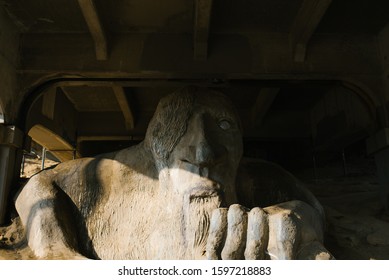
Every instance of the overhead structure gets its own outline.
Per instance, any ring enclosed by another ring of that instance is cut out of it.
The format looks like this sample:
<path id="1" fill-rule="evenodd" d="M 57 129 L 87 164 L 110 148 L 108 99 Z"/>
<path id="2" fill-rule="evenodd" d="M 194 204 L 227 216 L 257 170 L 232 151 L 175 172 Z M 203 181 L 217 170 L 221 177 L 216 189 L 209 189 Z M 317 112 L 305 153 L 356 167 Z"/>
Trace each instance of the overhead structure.
<path id="1" fill-rule="evenodd" d="M 210 27 L 212 4 L 213 0 L 195 0 L 194 37 L 194 59 L 202 61 L 207 60 L 208 52 L 208 42 Z"/>
<path id="2" fill-rule="evenodd" d="M 101 22 L 95 5 L 94 0 L 78 0 L 80 6 L 84 17 L 94 41 L 95 45 L 96 55 L 97 60 L 106 60 L 108 57 L 108 51 L 106 35 Z"/>
<path id="3" fill-rule="evenodd" d="M 291 164 L 292 169 L 312 161 L 311 148 L 329 158 L 337 151 L 358 145 L 370 137 L 369 152 L 383 155 L 376 163 L 386 170 L 389 162 L 389 146 L 385 138 L 388 125 L 389 99 L 389 17 L 389 0 L 368 1 L 364 0 L 342 1 L 320 0 L 238 0 L 122 0 L 118 1 L 84 0 L 71 1 L 67 0 L 2 0 L 0 6 L 0 105 L 0 128 L 18 136 L 19 141 L 14 142 L 3 139 L 0 143 L 0 222 L 5 208 L 1 208 L 17 175 L 9 173 L 19 167 L 24 138 L 30 133 L 50 150 L 54 150 L 66 160 L 74 157 L 73 150 L 83 156 L 93 156 L 137 144 L 144 138 L 148 124 L 160 99 L 179 88 L 189 85 L 218 89 L 231 98 L 241 118 L 247 154 L 257 157 L 275 158 L 281 164 Z"/>
<path id="4" fill-rule="evenodd" d="M 290 36 L 294 58 L 295 62 L 304 62 L 305 60 L 308 45 L 311 38 L 324 15 L 333 0 L 304 0 L 302 6 L 301 6 L 292 26 Z"/>
<path id="5" fill-rule="evenodd" d="M 115 86 L 112 88 L 119 105 L 123 114 L 123 116 L 125 120 L 125 126 L 127 130 L 130 130 L 134 128 L 134 117 L 128 101 L 125 94 L 123 87 L 117 86 Z"/>
<path id="6" fill-rule="evenodd" d="M 66 141 L 61 137 L 48 129 L 41 125 L 36 125 L 32 127 L 28 134 L 32 139 L 47 150 L 51 152 L 56 158 L 62 162 L 67 161 L 73 159 L 77 157 L 77 153 L 75 149 L 71 144 Z"/>

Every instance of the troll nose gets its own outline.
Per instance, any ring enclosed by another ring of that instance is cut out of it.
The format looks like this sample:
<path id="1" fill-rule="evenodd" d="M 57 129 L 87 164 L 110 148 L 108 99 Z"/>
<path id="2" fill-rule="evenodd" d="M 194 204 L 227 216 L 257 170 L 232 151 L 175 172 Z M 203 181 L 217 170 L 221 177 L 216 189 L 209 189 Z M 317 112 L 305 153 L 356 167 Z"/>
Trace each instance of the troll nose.
<path id="1" fill-rule="evenodd" d="M 191 136 L 186 139 L 187 146 L 184 149 L 184 156 L 183 160 L 192 164 L 199 167 L 209 167 L 220 162 L 227 155 L 227 151 L 225 147 L 221 144 L 220 136 L 215 133 L 211 127 L 210 119 L 208 118 L 206 114 L 197 114 L 192 120 L 187 129 L 194 132 Z"/>
<path id="2" fill-rule="evenodd" d="M 205 141 L 202 141 L 196 145 L 195 150 L 194 156 L 192 160 L 193 161 L 192 163 L 198 166 L 207 166 L 213 164 L 216 160 L 216 156 L 215 152 L 209 143 Z"/>
<path id="3" fill-rule="evenodd" d="M 193 142 L 186 150 L 185 156 L 183 160 L 192 164 L 199 167 L 209 167 L 218 163 L 222 161 L 226 154 L 225 148 L 222 146 L 212 145 L 206 141 L 201 141 L 193 145 Z"/>

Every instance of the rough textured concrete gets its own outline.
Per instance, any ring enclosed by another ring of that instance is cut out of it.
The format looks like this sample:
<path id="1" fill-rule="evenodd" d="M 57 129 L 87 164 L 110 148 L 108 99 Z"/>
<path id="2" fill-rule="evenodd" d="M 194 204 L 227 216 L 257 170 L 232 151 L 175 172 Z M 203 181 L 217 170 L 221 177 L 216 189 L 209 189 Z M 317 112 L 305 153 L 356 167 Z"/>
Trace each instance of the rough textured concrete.
<path id="1" fill-rule="evenodd" d="M 287 87 L 283 95 L 288 97 L 282 103 L 282 92 L 278 94 L 267 115 L 259 118 L 263 125 L 257 128 L 252 120 L 252 106 L 242 107 L 246 135 L 259 144 L 247 154 L 260 154 L 273 159 L 274 155 L 262 146 L 264 139 L 271 139 L 272 143 L 289 142 L 292 137 L 302 142 L 314 138 L 313 145 L 319 144 L 324 153 L 339 151 L 380 132 L 389 126 L 387 103 L 389 94 L 388 77 L 388 58 L 389 42 L 388 19 L 385 13 L 389 6 L 386 0 L 378 0 L 368 4 L 363 0 L 353 2 L 320 0 L 316 1 L 282 0 L 234 3 L 215 1 L 210 12 L 180 0 L 169 0 L 162 8 L 149 1 L 138 1 L 129 6 L 126 0 L 119 3 L 96 1 L 97 6 L 87 9 L 99 15 L 94 24 L 102 26 L 96 33 L 84 23 L 89 21 L 75 1 L 71 3 L 61 0 L 54 6 L 43 0 L 18 2 L 6 0 L 1 3 L 0 24 L 0 87 L 0 114 L 5 110 L 7 123 L 13 123 L 17 118 L 21 128 L 31 116 L 26 114 L 34 100 L 35 87 L 57 78 L 69 78 L 74 79 L 66 85 L 55 83 L 52 88 L 81 86 L 78 79 L 91 79 L 89 86 L 116 87 L 131 91 L 146 84 L 153 89 L 152 81 L 164 81 L 165 85 L 155 89 L 158 93 L 175 83 L 188 84 L 194 81 L 229 88 L 235 82 L 246 85 L 236 90 L 237 100 L 250 103 L 246 84 L 256 83 L 282 89 L 282 84 L 315 84 L 306 96 L 296 95 L 293 89 Z M 73 109 L 61 111 L 52 107 L 39 119 L 32 119 L 48 127 L 74 146 L 76 135 L 89 139 L 143 139 L 149 118 L 135 114 L 134 130 L 128 131 L 121 112 L 78 112 L 80 122 L 73 124 L 76 119 Z M 344 90 L 318 102 L 319 106 L 301 107 L 301 102 L 326 87 L 315 82 L 324 82 Z M 300 152 L 288 153 L 279 148 L 280 156 L 295 165 L 295 157 L 302 161 L 312 158 L 311 145 L 307 144 Z M 97 61 L 95 50 L 99 42 L 91 39 L 106 34 L 109 44 L 104 61 Z M 388 159 L 385 151 L 381 150 L 382 155 L 376 156 L 379 173 L 387 170 Z M 203 61 L 192 59 L 200 46 L 207 46 L 202 52 Z M 195 39 L 191 34 L 200 28 L 208 34 Z M 386 178 L 382 197 L 385 202 L 389 186 Z M 18 160 L 14 165 L 1 161 L 8 169 L 18 168 Z M 64 114 L 50 121 L 43 119 L 56 113 Z M 15 25 L 21 30 L 23 44 L 18 44 L 18 30 Z M 260 97 L 263 86 L 256 87 L 256 97 Z M 98 82 L 110 78 L 120 78 L 120 80 L 106 80 L 103 86 Z M 89 151 L 87 141 L 83 141 L 83 150 Z M 28 101 L 23 108 L 19 106 L 25 97 Z M 150 108 L 135 100 L 134 105 Z M 20 49 L 22 56 L 20 65 L 17 53 Z M 318 113 L 313 119 L 311 128 L 311 112 Z M 12 20 L 2 10 L 10 12 Z M 195 19 L 196 12 L 201 25 Z M 145 83 L 140 86 L 131 82 Z"/>
<path id="2" fill-rule="evenodd" d="M 289 180 L 282 183 L 285 193 L 278 192 L 277 199 L 273 199 L 274 205 L 263 209 L 255 208 L 251 211 L 244 206 L 244 200 L 238 200 L 238 194 L 251 186 L 248 181 L 237 181 L 244 184 L 236 185 L 243 149 L 240 122 L 232 105 L 225 96 L 218 92 L 200 88 L 189 87 L 180 90 L 162 99 L 148 129 L 145 141 L 136 146 L 113 153 L 63 163 L 51 170 L 44 171 L 31 178 L 18 196 L 16 207 L 26 231 L 28 244 L 38 258 L 66 258 L 141 259 L 202 259 L 206 258 L 239 259 L 250 259 L 267 258 L 266 253 L 273 259 L 297 259 L 300 248 L 308 246 L 313 242 L 323 243 L 323 214 L 321 206 L 314 196 L 285 171 L 278 168 Z M 313 251 L 305 250 L 304 257 L 313 258 L 317 255 L 331 256 L 322 245 L 321 250 L 315 245 Z M 278 169 L 268 162 L 269 169 Z M 307 202 L 292 200 L 301 199 Z"/>

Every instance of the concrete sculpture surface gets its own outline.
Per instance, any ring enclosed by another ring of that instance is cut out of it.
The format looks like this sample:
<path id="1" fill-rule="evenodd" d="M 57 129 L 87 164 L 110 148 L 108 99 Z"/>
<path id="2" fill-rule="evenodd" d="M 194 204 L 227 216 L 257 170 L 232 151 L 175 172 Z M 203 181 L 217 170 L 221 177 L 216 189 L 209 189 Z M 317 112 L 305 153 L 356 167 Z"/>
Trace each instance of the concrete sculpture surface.
<path id="1" fill-rule="evenodd" d="M 77 259 L 82 258 L 113 259 L 331 259 L 331 255 L 323 245 L 324 214 L 321 205 L 309 191 L 290 174 L 272 163 L 242 158 L 242 137 L 240 121 L 230 101 L 221 93 L 208 89 L 189 87 L 179 90 L 161 100 L 149 125 L 144 141 L 138 145 L 113 153 L 65 162 L 50 170 L 46 170 L 32 177 L 17 197 L 16 206 L 26 232 L 28 243 L 37 257 Z"/>

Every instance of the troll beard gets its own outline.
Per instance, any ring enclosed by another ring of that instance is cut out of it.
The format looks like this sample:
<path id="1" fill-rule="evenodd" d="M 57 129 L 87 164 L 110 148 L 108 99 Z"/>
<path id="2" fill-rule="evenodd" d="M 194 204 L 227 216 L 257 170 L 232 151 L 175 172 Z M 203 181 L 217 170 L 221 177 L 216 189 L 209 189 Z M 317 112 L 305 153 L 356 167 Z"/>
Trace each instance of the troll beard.
<path id="1" fill-rule="evenodd" d="M 183 206 L 183 214 L 182 221 L 184 231 L 183 234 L 187 251 L 187 256 L 191 259 L 204 259 L 206 255 L 206 246 L 209 233 L 212 214 L 213 210 L 220 207 L 222 200 L 219 196 L 209 196 L 207 197 L 186 197 Z"/>
<path id="2" fill-rule="evenodd" d="M 158 224 L 159 232 L 166 238 L 163 243 L 159 240 L 158 245 L 161 249 L 162 254 L 167 258 L 182 259 L 202 259 L 206 258 L 206 248 L 210 227 L 213 210 L 226 205 L 230 202 L 234 202 L 236 197 L 235 195 L 228 196 L 224 189 L 216 183 L 206 178 L 203 178 L 196 182 L 174 182 L 169 169 L 162 169 L 159 174 L 160 187 L 158 195 L 164 199 L 167 203 L 163 205 L 159 212 L 166 218 L 166 223 L 162 222 Z M 176 189 L 187 190 L 181 192 Z"/>

